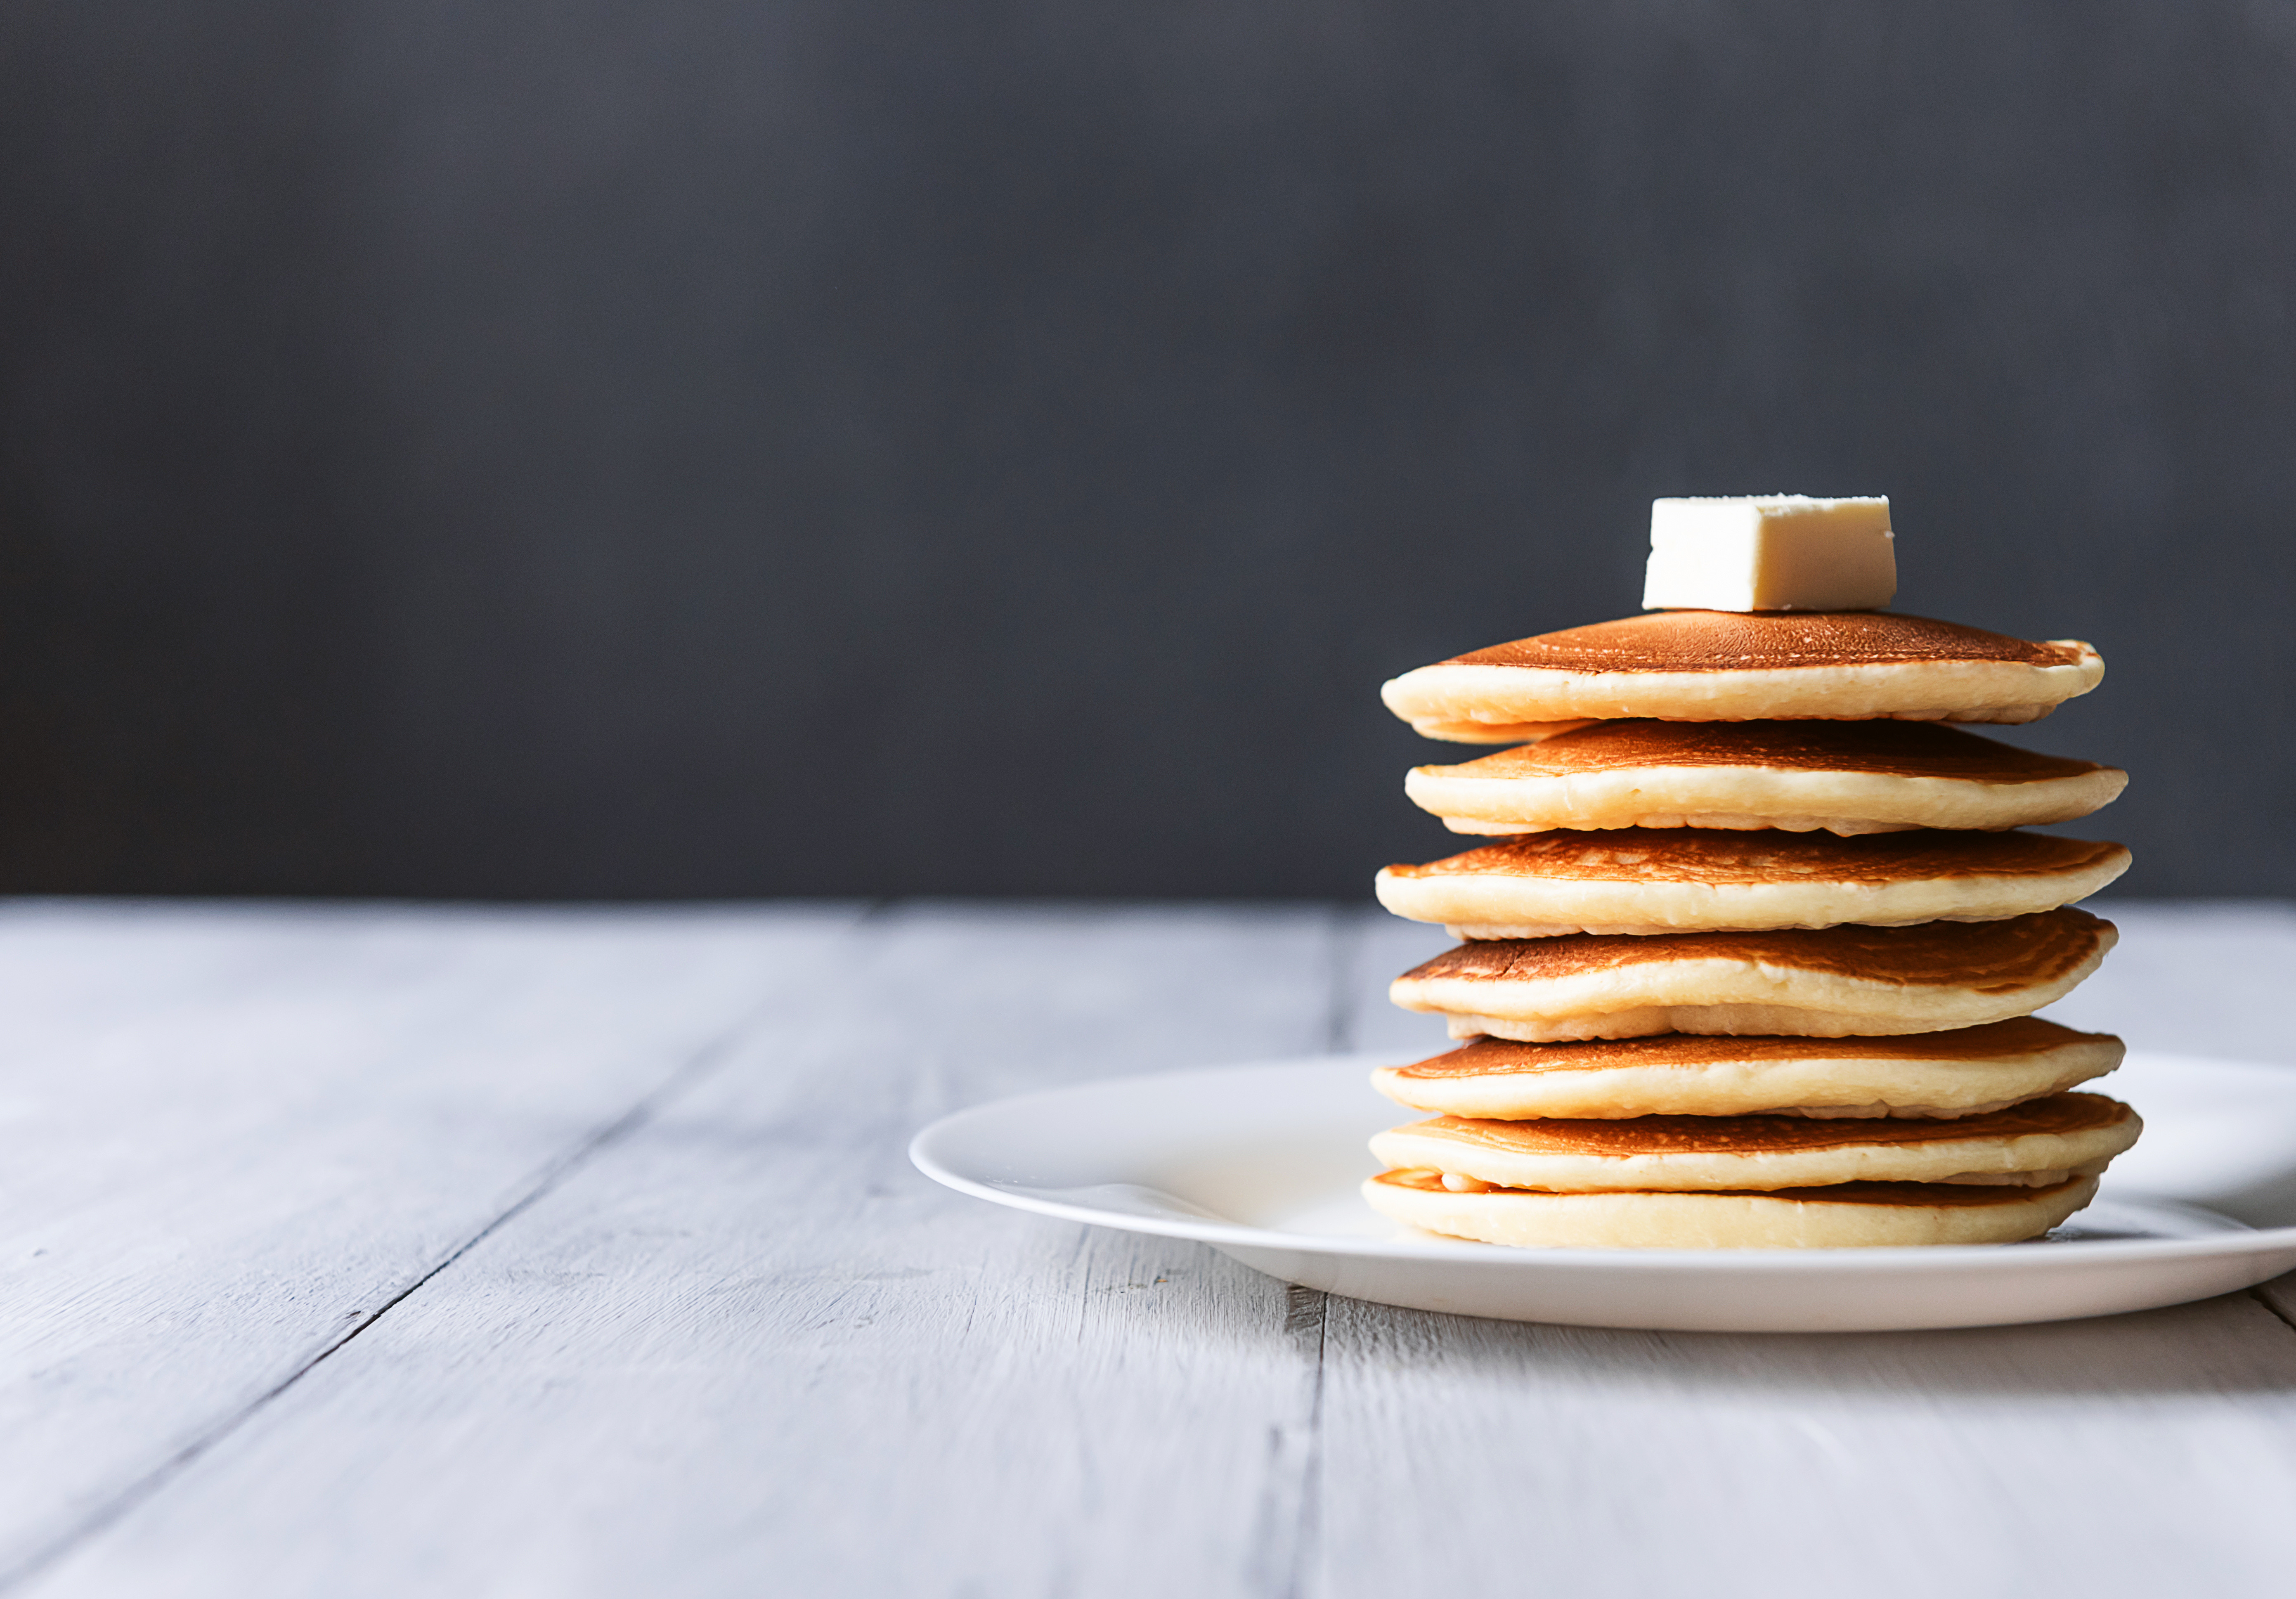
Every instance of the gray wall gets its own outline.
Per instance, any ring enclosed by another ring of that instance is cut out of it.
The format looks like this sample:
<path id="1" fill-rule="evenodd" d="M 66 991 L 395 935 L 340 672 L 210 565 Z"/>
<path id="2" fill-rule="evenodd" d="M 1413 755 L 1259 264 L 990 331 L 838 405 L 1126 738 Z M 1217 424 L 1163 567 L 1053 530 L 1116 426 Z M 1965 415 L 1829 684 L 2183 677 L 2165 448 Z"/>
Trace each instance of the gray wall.
<path id="1" fill-rule="evenodd" d="M 944 4 L 940 0 L 27 0 L 0 20 L 0 888 L 583 896 L 816 893 L 1360 895 L 1373 866 L 1447 843 L 1399 798 L 1402 767 L 1430 754 L 1376 704 L 1383 676 L 1464 648 L 1632 609 L 1649 497 L 1780 489 L 1894 496 L 1907 610 L 2101 645 L 2112 674 L 2031 742 L 2128 765 L 2136 783 L 2095 830 L 2137 846 L 2139 892 L 2296 893 L 2290 703 L 2296 449 L 2296 7 L 2285 3 L 1414 4 L 1385 0 Z"/>

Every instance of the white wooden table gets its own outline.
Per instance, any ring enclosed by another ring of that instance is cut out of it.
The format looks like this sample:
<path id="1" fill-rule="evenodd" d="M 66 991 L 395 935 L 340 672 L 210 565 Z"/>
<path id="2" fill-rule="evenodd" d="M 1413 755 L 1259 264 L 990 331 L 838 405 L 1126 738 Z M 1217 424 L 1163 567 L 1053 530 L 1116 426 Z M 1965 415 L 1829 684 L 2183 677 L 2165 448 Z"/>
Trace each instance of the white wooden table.
<path id="1" fill-rule="evenodd" d="M 21 902 L 0 909 L 0 1593 L 44 1595 L 2245 1595 L 2296 1592 L 2296 1297 L 2288 1283 L 2200 1305 L 2081 1324 L 1922 1334 L 1772 1338 L 1546 1329 L 1397 1311 L 1283 1288 L 1193 1244 L 1083 1230 L 979 1204 L 930 1186 L 904 1160 L 907 1135 L 947 1110 L 1038 1085 L 1218 1062 L 1440 1041 L 1381 998 L 1384 979 L 1440 940 L 1373 913 L 1311 908 L 786 907 L 658 911 L 228 907 Z M 2296 973 L 2296 910 L 2119 906 L 2123 949 L 2061 1013 L 2156 1048 L 2296 1062 L 2283 998 Z"/>

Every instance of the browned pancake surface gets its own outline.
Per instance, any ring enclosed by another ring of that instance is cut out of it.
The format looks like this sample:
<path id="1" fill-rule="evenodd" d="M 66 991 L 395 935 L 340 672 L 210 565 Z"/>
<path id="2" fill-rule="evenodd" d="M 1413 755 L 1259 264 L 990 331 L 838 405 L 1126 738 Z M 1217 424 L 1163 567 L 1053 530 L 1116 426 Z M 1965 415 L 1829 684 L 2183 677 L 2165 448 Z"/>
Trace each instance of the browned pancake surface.
<path id="1" fill-rule="evenodd" d="M 1922 830 L 1841 837 L 1825 832 L 1628 828 L 1595 832 L 1557 832 L 1513 838 L 1423 865 L 1393 865 L 1386 869 L 1397 877 L 1505 876 L 1583 881 L 1740 885 L 1808 881 L 1873 884 L 1972 877 L 2008 878 L 2062 874 L 2126 852 L 2120 845 L 2021 832 Z"/>
<path id="2" fill-rule="evenodd" d="M 2132 1113 L 2126 1105 L 2100 1095 L 2066 1092 L 1959 1119 L 1890 1119 L 1855 1121 L 1775 1115 L 1707 1116 L 1659 1115 L 1609 1119 L 1543 1119 L 1526 1121 L 1441 1117 L 1402 1129 L 1439 1135 L 1521 1153 L 1622 1157 L 1702 1153 L 1743 1154 L 1991 1139 L 2086 1131 L 2125 1121 Z"/>
<path id="3" fill-rule="evenodd" d="M 1882 1182 L 1853 1182 L 1824 1186 L 1762 1191 L 1702 1191 L 1691 1195 L 1665 1190 L 1665 1198 L 1750 1197 L 1816 1202 L 1933 1207 L 1945 1206 L 1969 1208 L 2021 1203 L 2060 1193 L 2071 1183 L 2039 1188 L 2008 1185 Z M 1374 1180 L 1394 1186 L 1446 1194 L 1439 1174 L 1414 1168 L 1382 1172 Z M 1534 1199 L 1567 1200 L 1572 1195 L 1545 1191 L 1501 1188 L 1490 1192 Z M 1639 1191 L 1606 1191 L 1604 1197 Z"/>
<path id="4" fill-rule="evenodd" d="M 2094 956 L 2109 923 L 2074 907 L 1981 922 L 1935 922 L 1896 928 L 1845 925 L 1816 930 L 1695 932 L 1645 936 L 1578 934 L 1538 939 L 1478 941 L 1462 944 L 1404 974 L 1406 978 L 1443 978 L 1494 981 L 1542 981 L 1642 964 L 1708 959 L 1755 960 L 1772 965 L 1908 986 L 1953 985 L 1988 993 L 2013 991 L 2057 980 Z"/>
<path id="5" fill-rule="evenodd" d="M 2071 649 L 1928 619 L 1879 611 L 1767 613 L 1665 611 L 1591 625 L 1512 642 L 1464 655 L 1447 663 L 1537 668 L 1575 672 L 1687 672 L 1961 661 L 1997 661 L 2046 667 L 2075 664 L 2080 656 Z"/>
<path id="6" fill-rule="evenodd" d="M 1447 775 L 1494 778 L 1535 778 L 1650 767 L 1724 767 L 1857 773 L 1895 777 L 1945 779 L 2004 784 L 2061 779 L 2104 769 L 2097 763 L 2038 754 L 1939 723 L 1889 720 L 1693 722 L 1625 719 L 1602 722 L 1444 769 Z"/>
<path id="7" fill-rule="evenodd" d="M 1432 1079 L 1643 1067 L 1698 1068 L 1717 1063 L 1792 1060 L 1915 1060 L 1976 1061 L 2036 1054 L 2073 1044 L 2118 1042 L 2109 1035 L 2087 1034 L 2030 1016 L 1964 1029 L 1915 1035 L 1824 1038 L 1800 1037 L 1738 1037 L 1676 1034 L 1587 1042 L 1532 1043 L 1482 1038 L 1441 1055 L 1397 1070 L 1403 1077 Z"/>

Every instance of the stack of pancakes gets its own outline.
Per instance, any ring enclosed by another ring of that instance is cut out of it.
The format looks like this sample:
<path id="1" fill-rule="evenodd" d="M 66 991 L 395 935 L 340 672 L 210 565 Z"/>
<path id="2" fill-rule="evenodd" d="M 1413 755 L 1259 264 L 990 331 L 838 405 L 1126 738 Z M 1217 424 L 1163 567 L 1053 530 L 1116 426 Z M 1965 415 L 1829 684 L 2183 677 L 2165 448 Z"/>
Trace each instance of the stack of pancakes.
<path id="1" fill-rule="evenodd" d="M 1396 980 L 1391 996 L 1407 1009 L 1444 1013 L 1463 1048 L 1374 1076 L 1383 1094 L 1435 1118 L 1380 1135 L 1372 1148 L 1390 1168 L 1365 1189 L 1381 1212 L 1436 1233 L 1517 1245 L 1741 1247 L 1992 1242 L 2037 1236 L 2088 1202 L 2104 1164 L 2135 1141 L 2141 1123 L 2125 1104 L 2072 1088 L 2118 1066 L 2122 1043 L 2031 1017 L 2094 972 L 2115 938 L 2112 924 L 2071 906 L 2128 868 L 2125 848 L 2014 831 L 2087 816 L 2120 794 L 2124 772 L 2017 750 L 1952 724 L 2029 722 L 2097 685 L 2103 664 L 2087 644 L 2032 642 L 1887 611 L 1769 613 L 1676 611 L 1520 640 L 1408 673 L 1385 685 L 1387 705 L 1431 738 L 1513 746 L 1463 764 L 1414 769 L 1406 791 L 1455 831 L 1495 840 L 1446 859 L 1382 872 L 1378 897 L 1395 914 L 1445 926 L 1462 944 Z"/>

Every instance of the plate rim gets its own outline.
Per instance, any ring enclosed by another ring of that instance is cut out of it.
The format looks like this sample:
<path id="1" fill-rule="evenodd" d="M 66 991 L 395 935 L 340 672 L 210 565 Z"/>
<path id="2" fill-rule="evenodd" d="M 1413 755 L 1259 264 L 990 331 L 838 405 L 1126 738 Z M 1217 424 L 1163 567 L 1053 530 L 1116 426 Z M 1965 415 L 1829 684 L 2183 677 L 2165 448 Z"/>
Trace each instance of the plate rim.
<path id="1" fill-rule="evenodd" d="M 2046 1250 L 2014 1250 L 1989 1244 L 1802 1249 L 1665 1250 L 1585 1248 L 1523 1250 L 1472 1241 L 1398 1240 L 1288 1232 L 1211 1219 L 1146 1216 L 1064 1201 L 971 1177 L 948 1167 L 938 1148 L 972 1124 L 1029 1105 L 1157 1082 L 1280 1069 L 1373 1067 L 1420 1058 L 1420 1051 L 1392 1051 L 1259 1058 L 1223 1064 L 1155 1070 L 1023 1091 L 947 1113 L 919 1129 L 907 1143 L 908 1160 L 923 1176 L 954 1191 L 1021 1211 L 1127 1232 L 1193 1240 L 1218 1248 L 1274 1250 L 1432 1264 L 1443 1262 L 1502 1272 L 1702 1272 L 1740 1275 L 1756 1269 L 1897 1275 L 1938 1270 L 2021 1273 L 2083 1269 L 2155 1260 L 2246 1256 L 2296 1247 L 2296 1226 L 2259 1229 L 2190 1201 L 2138 1193 L 2109 1196 L 2123 1202 L 2187 1211 L 2226 1225 L 2221 1232 L 2187 1238 L 2070 1241 Z M 2264 1070 L 2276 1069 L 2210 1057 L 2177 1056 L 2221 1066 Z"/>

